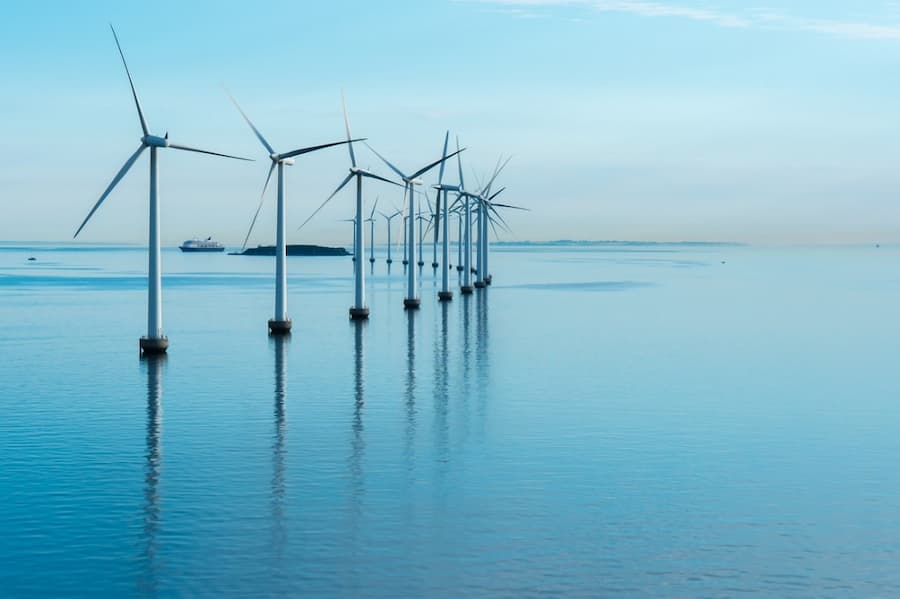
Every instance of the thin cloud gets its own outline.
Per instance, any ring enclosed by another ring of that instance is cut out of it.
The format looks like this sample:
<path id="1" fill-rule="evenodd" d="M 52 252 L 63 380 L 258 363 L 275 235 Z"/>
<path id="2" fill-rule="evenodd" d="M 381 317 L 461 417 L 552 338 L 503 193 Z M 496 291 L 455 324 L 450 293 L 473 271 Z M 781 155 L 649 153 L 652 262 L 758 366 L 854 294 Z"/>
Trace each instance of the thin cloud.
<path id="1" fill-rule="evenodd" d="M 534 11 L 554 7 L 585 8 L 604 13 L 624 13 L 649 18 L 678 18 L 704 22 L 727 28 L 752 28 L 759 29 L 808 32 L 848 39 L 879 40 L 900 40 L 900 25 L 895 25 L 852 20 L 836 20 L 801 18 L 763 8 L 752 8 L 743 13 L 732 13 L 706 8 L 699 8 L 687 5 L 647 0 L 455 0 L 495 6 L 500 10 L 527 12 L 531 15 L 536 15 Z M 888 9 L 898 3 L 887 3 Z"/>

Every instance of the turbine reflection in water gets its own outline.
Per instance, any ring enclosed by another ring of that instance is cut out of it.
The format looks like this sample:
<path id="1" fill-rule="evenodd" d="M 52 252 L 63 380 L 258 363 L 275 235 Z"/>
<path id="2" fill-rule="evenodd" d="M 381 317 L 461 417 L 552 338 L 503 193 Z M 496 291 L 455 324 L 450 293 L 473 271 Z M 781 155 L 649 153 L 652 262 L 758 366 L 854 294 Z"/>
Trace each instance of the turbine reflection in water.
<path id="1" fill-rule="evenodd" d="M 287 533 L 285 523 L 285 508 L 286 486 L 285 476 L 286 440 L 286 411 L 287 389 L 286 360 L 290 337 L 281 335 L 269 335 L 269 343 L 274 346 L 274 377 L 275 381 L 274 394 L 274 434 L 272 448 L 271 506 L 272 514 L 272 551 L 275 571 L 285 576 L 284 559 L 284 552 L 287 542 Z"/>
<path id="2" fill-rule="evenodd" d="M 352 433 L 351 442 L 351 450 L 348 462 L 351 484 L 350 495 L 351 513 L 358 516 L 362 509 L 362 500 L 365 493 L 362 466 L 362 462 L 365 452 L 364 424 L 363 417 L 365 402 L 364 341 L 364 329 L 367 325 L 367 321 L 352 321 L 351 324 L 354 328 L 354 407 L 351 428 Z"/>
<path id="3" fill-rule="evenodd" d="M 416 311 L 410 310 L 407 313 L 407 365 L 406 388 L 406 413 L 407 419 L 406 442 L 406 453 L 409 471 L 414 469 L 416 425 L 416 386 L 415 363 L 415 323 Z"/>
<path id="4" fill-rule="evenodd" d="M 156 596 L 160 576 L 159 549 L 158 537 L 161 519 L 159 488 L 161 466 L 162 400 L 162 370 L 167 358 L 166 354 L 145 354 L 141 360 L 141 367 L 146 370 L 147 379 L 146 383 L 147 413 L 144 488 L 144 499 L 141 561 L 143 565 L 142 577 L 138 585 L 142 595 Z"/>

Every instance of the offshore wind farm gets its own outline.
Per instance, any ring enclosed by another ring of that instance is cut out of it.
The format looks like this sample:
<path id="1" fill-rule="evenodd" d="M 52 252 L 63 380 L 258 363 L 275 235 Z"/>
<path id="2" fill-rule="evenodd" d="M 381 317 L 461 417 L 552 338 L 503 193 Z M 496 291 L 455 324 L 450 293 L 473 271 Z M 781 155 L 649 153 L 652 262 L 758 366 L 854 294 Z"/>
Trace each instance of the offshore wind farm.
<path id="1" fill-rule="evenodd" d="M 900 137 L 891 135 L 900 87 L 882 76 L 900 55 L 900 14 L 887 7 L 846 13 L 836 6 L 774 6 L 764 14 L 727 3 L 466 0 L 385 7 L 344 2 L 298 5 L 277 1 L 264 12 L 211 3 L 12 8 L 0 36 L 11 92 L 0 104 L 7 144 L 0 145 L 0 482 L 0 597 L 246 596 L 251 597 L 729 597 L 748 594 L 783 597 L 895 596 L 900 591 L 896 515 L 900 484 L 892 474 L 900 447 L 897 304 L 900 299 L 900 183 L 894 175 Z M 47 147 L 88 139 L 63 159 L 47 160 Z"/>

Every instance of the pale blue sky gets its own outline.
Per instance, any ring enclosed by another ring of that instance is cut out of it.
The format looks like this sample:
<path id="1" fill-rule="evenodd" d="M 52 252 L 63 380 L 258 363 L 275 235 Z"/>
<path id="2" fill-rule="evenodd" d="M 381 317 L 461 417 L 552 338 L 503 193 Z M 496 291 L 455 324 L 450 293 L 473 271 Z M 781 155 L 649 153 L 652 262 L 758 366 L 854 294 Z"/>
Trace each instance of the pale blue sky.
<path id="1" fill-rule="evenodd" d="M 511 239 L 592 239 L 729 240 L 759 242 L 883 242 L 900 240 L 900 5 L 892 2 L 685 0 L 437 0 L 395 2 L 92 2 L 5 3 L 0 18 L 0 67 L 5 87 L 0 99 L 0 195 L 4 207 L 0 240 L 68 240 L 110 179 L 139 143 L 140 128 L 107 22 L 115 23 L 152 130 L 183 143 L 257 158 L 257 163 L 238 163 L 173 151 L 160 153 L 164 242 L 209 234 L 238 245 L 250 221 L 268 166 L 266 156 L 221 89 L 226 83 L 277 150 L 341 139 L 340 88 L 346 89 L 353 130 L 404 169 L 436 159 L 447 127 L 467 145 L 465 167 L 486 173 L 502 152 L 515 156 L 502 178 L 507 201 L 532 208 L 532 213 L 510 215 Z M 147 158 L 142 158 L 81 234 L 85 241 L 146 241 Z M 289 231 L 293 231 L 345 176 L 347 153 L 337 149 L 300 159 L 287 173 Z M 347 243 L 349 229 L 336 221 L 352 214 L 352 195 L 348 190 L 291 242 Z M 252 243 L 271 242 L 274 226 L 274 196 L 263 210 Z M 366 198 L 401 203 L 399 191 L 371 184 Z M 364 148 L 363 163 L 389 174 Z"/>

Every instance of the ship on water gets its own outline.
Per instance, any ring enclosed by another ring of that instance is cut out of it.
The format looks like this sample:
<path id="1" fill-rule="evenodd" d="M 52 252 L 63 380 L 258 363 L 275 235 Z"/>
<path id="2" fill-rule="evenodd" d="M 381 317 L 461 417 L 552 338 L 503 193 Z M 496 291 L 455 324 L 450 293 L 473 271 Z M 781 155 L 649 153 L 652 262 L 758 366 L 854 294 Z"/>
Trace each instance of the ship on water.
<path id="1" fill-rule="evenodd" d="M 178 247 L 184 252 L 221 252 L 225 250 L 225 245 L 213 240 L 211 236 L 204 240 L 196 239 L 186 240 Z"/>

